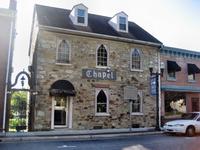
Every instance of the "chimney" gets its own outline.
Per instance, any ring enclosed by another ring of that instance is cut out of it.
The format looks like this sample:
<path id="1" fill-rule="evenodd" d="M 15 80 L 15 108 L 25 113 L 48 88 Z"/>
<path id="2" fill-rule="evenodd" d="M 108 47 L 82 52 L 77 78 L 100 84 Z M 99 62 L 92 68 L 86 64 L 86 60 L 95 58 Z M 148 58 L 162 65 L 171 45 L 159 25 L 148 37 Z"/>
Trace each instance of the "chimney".
<path id="1" fill-rule="evenodd" d="M 12 10 L 16 11 L 17 7 L 16 9 L 17 5 L 17 0 L 10 0 L 9 9 Z"/>

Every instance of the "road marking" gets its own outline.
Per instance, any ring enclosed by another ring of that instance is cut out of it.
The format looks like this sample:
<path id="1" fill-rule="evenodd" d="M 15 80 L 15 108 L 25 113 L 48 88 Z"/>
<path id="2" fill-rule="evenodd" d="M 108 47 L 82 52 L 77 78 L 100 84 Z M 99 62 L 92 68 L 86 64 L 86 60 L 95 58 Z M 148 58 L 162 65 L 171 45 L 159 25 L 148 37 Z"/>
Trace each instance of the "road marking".
<path id="1" fill-rule="evenodd" d="M 57 146 L 58 149 L 67 148 L 76 148 L 78 146 L 65 145 L 60 145 L 62 146 Z"/>

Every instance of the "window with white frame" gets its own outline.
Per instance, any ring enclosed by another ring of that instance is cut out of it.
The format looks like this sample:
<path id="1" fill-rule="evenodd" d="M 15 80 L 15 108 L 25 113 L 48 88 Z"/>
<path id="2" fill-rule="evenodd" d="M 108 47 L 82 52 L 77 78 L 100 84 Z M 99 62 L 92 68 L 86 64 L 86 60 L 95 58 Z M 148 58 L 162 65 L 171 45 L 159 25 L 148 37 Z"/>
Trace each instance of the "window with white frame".
<path id="1" fill-rule="evenodd" d="M 97 52 L 97 66 L 101 66 L 104 67 L 108 66 L 108 53 L 106 49 L 102 44 L 98 49 Z"/>
<path id="2" fill-rule="evenodd" d="M 141 70 L 141 58 L 140 51 L 137 49 L 135 49 L 131 51 L 131 70 Z"/>
<path id="3" fill-rule="evenodd" d="M 70 61 L 70 49 L 68 44 L 66 40 L 62 40 L 62 42 L 61 40 L 58 46 L 57 53 L 57 63 L 69 63 Z"/>
<path id="4" fill-rule="evenodd" d="M 126 17 L 121 17 L 120 15 L 119 20 L 119 29 L 125 31 L 126 31 L 126 24 L 127 20 L 126 22 Z"/>
<path id="5" fill-rule="evenodd" d="M 108 90 L 106 89 L 96 89 L 96 114 L 107 114 L 108 112 Z"/>
<path id="6" fill-rule="evenodd" d="M 142 97 L 142 91 L 138 91 L 137 99 L 136 100 L 132 100 L 131 103 L 131 110 L 132 114 L 137 113 L 142 113 L 142 100 L 143 102 Z"/>
<path id="7" fill-rule="evenodd" d="M 80 23 L 84 24 L 85 22 L 85 10 L 83 9 L 78 9 L 77 16 L 77 22 Z"/>

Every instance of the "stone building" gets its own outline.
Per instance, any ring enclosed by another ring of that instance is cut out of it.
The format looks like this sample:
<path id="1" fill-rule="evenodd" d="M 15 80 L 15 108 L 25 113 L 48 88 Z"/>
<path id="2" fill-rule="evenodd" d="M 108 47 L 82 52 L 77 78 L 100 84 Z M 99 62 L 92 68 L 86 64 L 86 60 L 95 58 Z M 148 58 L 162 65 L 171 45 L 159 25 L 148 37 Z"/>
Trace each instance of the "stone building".
<path id="1" fill-rule="evenodd" d="M 182 113 L 186 112 L 199 111 L 200 109 L 200 85 L 200 53 L 196 51 L 192 51 L 178 48 L 170 47 L 163 47 L 161 51 L 161 61 L 165 63 L 166 68 L 163 76 L 161 80 L 161 95 L 162 102 L 161 113 L 165 120 L 174 119 L 180 117 Z"/>
<path id="2" fill-rule="evenodd" d="M 29 53 L 30 59 L 30 66 L 34 89 L 39 93 L 31 100 L 34 105 L 34 118 L 32 122 L 35 130 L 45 130 L 54 129 L 62 127 L 66 128 L 81 129 L 114 128 L 143 127 L 154 127 L 156 123 L 156 105 L 155 96 L 151 96 L 149 79 L 150 75 L 148 66 L 150 61 L 153 61 L 156 69 L 159 63 L 159 51 L 162 43 L 155 38 L 139 26 L 133 22 L 128 21 L 128 15 L 123 12 L 118 13 L 112 17 L 107 17 L 88 13 L 88 8 L 82 4 L 78 4 L 70 10 L 39 5 L 35 6 Z M 134 97 L 131 101 L 124 98 L 124 91 L 125 87 L 135 91 L 128 93 Z"/>
<path id="3" fill-rule="evenodd" d="M 12 63 L 13 48 L 15 35 L 15 25 L 16 5 L 16 1 L 14 0 L 10 0 L 10 5 L 9 9 L 1 8 L 0 9 L 0 132 L 4 131 L 8 123 L 6 123 L 6 120 L 8 120 L 6 116 L 6 105 L 9 103 L 6 103 L 8 95 L 7 94 L 8 89 L 9 91 L 9 86 L 11 83 Z"/>

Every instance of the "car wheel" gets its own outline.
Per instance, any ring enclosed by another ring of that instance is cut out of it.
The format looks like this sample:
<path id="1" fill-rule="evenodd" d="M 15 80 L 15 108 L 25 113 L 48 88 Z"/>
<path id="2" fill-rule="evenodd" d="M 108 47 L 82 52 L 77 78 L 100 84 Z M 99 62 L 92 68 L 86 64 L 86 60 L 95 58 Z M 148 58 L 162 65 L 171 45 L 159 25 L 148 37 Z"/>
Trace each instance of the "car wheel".
<path id="1" fill-rule="evenodd" d="M 189 126 L 186 130 L 186 135 L 190 137 L 194 136 L 195 134 L 195 128 L 193 126 Z"/>

